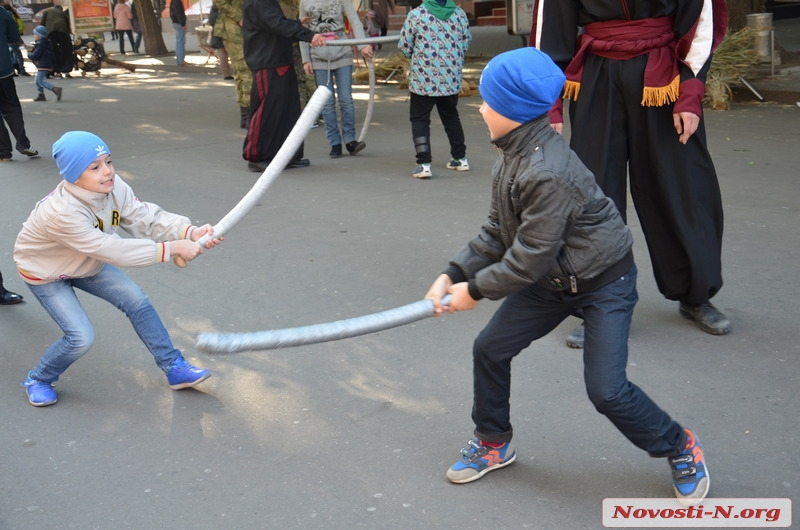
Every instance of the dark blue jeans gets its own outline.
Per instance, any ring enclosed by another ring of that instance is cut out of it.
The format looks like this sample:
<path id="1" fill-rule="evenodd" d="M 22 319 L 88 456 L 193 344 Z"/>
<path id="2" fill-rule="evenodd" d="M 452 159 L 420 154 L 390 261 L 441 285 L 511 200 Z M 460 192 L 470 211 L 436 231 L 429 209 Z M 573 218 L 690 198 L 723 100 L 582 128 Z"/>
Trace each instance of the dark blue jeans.
<path id="1" fill-rule="evenodd" d="M 598 411 L 606 416 L 633 444 L 654 456 L 668 456 L 684 448 L 685 442 L 683 429 L 652 401 L 642 390 L 627 379 L 628 341 L 632 313 L 638 298 L 636 287 L 637 272 L 635 264 L 628 274 L 593 292 L 573 294 L 564 291 L 556 292 L 534 285 L 507 298 L 474 342 L 474 401 L 472 417 L 476 425 L 475 433 L 480 439 L 491 442 L 506 442 L 511 440 L 513 431 L 510 421 L 510 387 L 512 359 L 535 340 L 545 336 L 569 315 L 581 315 L 585 321 L 584 362 L 584 380 L 589 399 Z"/>

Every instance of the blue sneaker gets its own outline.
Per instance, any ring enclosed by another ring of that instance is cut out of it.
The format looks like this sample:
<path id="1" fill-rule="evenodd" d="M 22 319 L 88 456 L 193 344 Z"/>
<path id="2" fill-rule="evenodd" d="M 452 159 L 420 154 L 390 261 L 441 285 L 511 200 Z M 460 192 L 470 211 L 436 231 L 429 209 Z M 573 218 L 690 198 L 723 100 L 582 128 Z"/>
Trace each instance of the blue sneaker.
<path id="1" fill-rule="evenodd" d="M 211 376 L 210 370 L 198 368 L 188 363 L 183 358 L 179 358 L 174 364 L 167 374 L 168 384 L 173 390 L 177 390 L 185 388 L 193 387 L 205 380 Z"/>
<path id="2" fill-rule="evenodd" d="M 685 449 L 676 455 L 667 458 L 672 470 L 674 492 L 681 505 L 690 506 L 697 504 L 705 498 L 709 490 L 710 480 L 704 457 L 704 453 L 700 441 L 691 430 L 685 429 L 687 436 L 687 443 Z"/>
<path id="3" fill-rule="evenodd" d="M 457 484 L 470 482 L 478 479 L 490 471 L 502 468 L 514 462 L 516 456 L 515 452 L 510 446 L 510 441 L 499 448 L 494 448 L 490 446 L 482 445 L 479 439 L 473 439 L 468 441 L 468 446 L 461 450 L 462 458 L 448 469 L 446 476 L 449 481 Z"/>
<path id="4" fill-rule="evenodd" d="M 30 404 L 37 407 L 42 407 L 51 405 L 57 402 L 58 398 L 56 391 L 53 389 L 52 384 L 36 380 L 29 377 L 20 384 L 25 388 L 28 398 Z"/>

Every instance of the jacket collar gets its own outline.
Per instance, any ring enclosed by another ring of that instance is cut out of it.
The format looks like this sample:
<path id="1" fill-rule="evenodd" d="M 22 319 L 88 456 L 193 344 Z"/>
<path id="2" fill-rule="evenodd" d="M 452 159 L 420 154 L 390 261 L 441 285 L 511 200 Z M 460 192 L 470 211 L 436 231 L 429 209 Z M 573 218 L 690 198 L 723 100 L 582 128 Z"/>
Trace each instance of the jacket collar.
<path id="1" fill-rule="evenodd" d="M 64 180 L 62 183 L 63 189 L 75 197 L 83 203 L 92 207 L 97 207 L 101 206 L 103 202 L 109 195 L 108 193 L 100 193 L 87 190 L 75 184 Z M 116 174 L 115 179 L 115 187 L 117 180 L 120 177 Z"/>
<path id="2" fill-rule="evenodd" d="M 491 142 L 507 156 L 516 156 L 520 154 L 531 145 L 536 143 L 543 133 L 550 129 L 549 114 L 544 114 L 522 124 L 505 135 Z"/>

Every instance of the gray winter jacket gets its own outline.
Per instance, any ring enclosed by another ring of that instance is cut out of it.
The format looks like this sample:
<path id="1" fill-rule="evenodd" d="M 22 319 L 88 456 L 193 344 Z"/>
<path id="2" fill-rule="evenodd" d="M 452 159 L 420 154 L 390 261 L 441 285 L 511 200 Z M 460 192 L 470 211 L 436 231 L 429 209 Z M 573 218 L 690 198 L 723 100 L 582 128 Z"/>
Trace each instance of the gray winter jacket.
<path id="1" fill-rule="evenodd" d="M 455 282 L 469 280 L 469 292 L 474 299 L 487 298 L 497 300 L 536 283 L 548 289 L 583 293 L 596 289 L 625 274 L 633 263 L 631 253 L 632 237 L 612 200 L 604 195 L 591 173 L 571 150 L 563 137 L 550 128 L 548 116 L 543 116 L 528 122 L 493 142 L 500 152 L 500 157 L 493 167 L 492 196 L 489 215 L 479 234 L 451 259 L 450 266 L 445 272 Z"/>

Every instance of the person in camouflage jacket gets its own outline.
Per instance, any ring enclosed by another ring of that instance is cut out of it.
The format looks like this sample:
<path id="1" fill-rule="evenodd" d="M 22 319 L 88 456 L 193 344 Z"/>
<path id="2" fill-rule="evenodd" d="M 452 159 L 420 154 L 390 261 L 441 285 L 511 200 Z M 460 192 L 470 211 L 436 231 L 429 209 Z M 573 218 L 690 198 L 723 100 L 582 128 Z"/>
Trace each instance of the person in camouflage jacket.
<path id="1" fill-rule="evenodd" d="M 250 93 L 253 79 L 252 73 L 244 59 L 242 28 L 242 23 L 244 0 L 213 0 L 213 5 L 218 9 L 219 14 L 214 26 L 213 35 L 221 39 L 234 69 L 234 81 L 237 97 L 237 101 L 240 107 L 240 127 L 246 129 L 249 119 Z"/>

